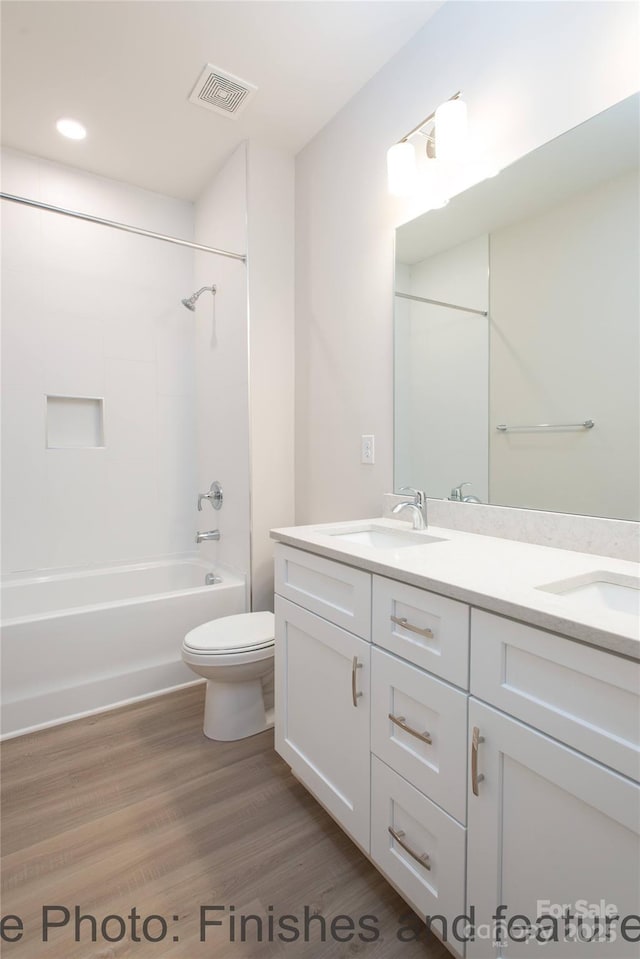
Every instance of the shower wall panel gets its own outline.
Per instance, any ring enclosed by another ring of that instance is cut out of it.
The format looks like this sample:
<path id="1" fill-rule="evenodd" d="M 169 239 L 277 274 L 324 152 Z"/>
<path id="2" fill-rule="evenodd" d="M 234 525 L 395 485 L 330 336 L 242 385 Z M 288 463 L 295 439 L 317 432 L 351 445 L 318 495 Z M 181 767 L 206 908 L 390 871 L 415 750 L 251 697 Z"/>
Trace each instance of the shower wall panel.
<path id="1" fill-rule="evenodd" d="M 187 249 L 54 214 L 2 202 L 2 426 L 3 572 L 101 564 L 178 553 L 193 549 L 196 484 L 195 371 L 195 318 L 179 302 L 194 289 L 193 253 Z M 193 236 L 193 205 L 12 151 L 3 151 L 2 190 L 187 239 Z M 46 395 L 98 398 L 103 401 L 104 448 L 47 448 Z"/>

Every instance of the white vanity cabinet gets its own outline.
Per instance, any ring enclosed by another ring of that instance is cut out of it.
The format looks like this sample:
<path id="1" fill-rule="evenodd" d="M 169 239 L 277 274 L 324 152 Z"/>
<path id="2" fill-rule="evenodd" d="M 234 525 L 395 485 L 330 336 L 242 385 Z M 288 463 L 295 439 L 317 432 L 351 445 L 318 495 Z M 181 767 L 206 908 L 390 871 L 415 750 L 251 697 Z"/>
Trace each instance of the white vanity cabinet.
<path id="1" fill-rule="evenodd" d="M 471 628 L 471 697 L 469 704 L 471 763 L 468 800 L 467 902 L 476 908 L 476 924 L 491 924 L 497 906 L 503 904 L 507 918 L 523 915 L 533 922 L 550 909 L 541 902 L 567 907 L 575 915 L 577 902 L 611 905 L 622 917 L 640 914 L 640 787 L 636 781 L 640 746 L 640 667 L 635 663 L 475 608 Z M 589 955 L 599 959 L 626 959 L 640 955 L 640 919 L 635 924 L 631 941 L 623 941 L 619 922 L 616 939 L 586 943 L 563 938 L 564 919 L 558 931 L 563 940 L 541 947 L 535 942 L 520 942 L 503 935 L 500 947 L 484 936 L 466 947 L 469 959 L 547 955 L 554 959 Z M 589 918 L 583 915 L 583 936 L 589 935 Z"/>
<path id="2" fill-rule="evenodd" d="M 521 915 L 533 923 L 554 904 L 576 916 L 576 903 L 609 904 L 622 916 L 638 915 L 640 902 L 640 789 L 636 783 L 527 726 L 472 698 L 469 707 L 470 727 L 483 741 L 477 743 L 477 796 L 474 791 L 474 775 L 470 779 L 468 818 L 468 867 L 467 904 L 474 904 L 476 925 L 493 927 L 496 907 L 503 904 L 506 919 Z M 522 921 L 514 923 L 512 936 L 502 934 L 503 946 L 496 946 L 492 938 L 477 938 L 467 946 L 467 959 L 520 958 L 545 955 L 553 959 L 592 956 L 596 959 L 638 959 L 639 943 L 622 941 L 619 924 L 615 941 L 587 943 L 576 941 L 561 941 L 544 945 L 514 941 L 523 934 Z M 588 917 L 584 917 L 583 936 L 591 936 Z M 636 922 L 632 936 L 640 936 L 640 922 Z M 564 920 L 559 925 L 558 937 L 563 937 Z"/>
<path id="3" fill-rule="evenodd" d="M 366 853 L 370 850 L 370 643 L 298 603 L 302 601 L 331 617 L 365 631 L 368 627 L 370 604 L 370 575 L 300 551 L 278 547 L 276 567 L 276 660 L 275 683 L 276 711 L 275 738 L 276 748 L 295 774 L 337 820 Z M 284 598 L 283 594 L 296 596 L 298 604 Z"/>
<path id="4" fill-rule="evenodd" d="M 464 687 L 468 681 L 469 606 L 280 544 L 276 548 L 276 748 L 298 777 L 361 847 L 419 915 L 443 916 L 448 925 L 463 914 L 465 893 L 467 742 L 467 692 L 447 681 L 453 678 Z"/>
<path id="5" fill-rule="evenodd" d="M 422 919 L 432 917 L 436 935 L 446 920 L 449 950 L 468 959 L 523 959 L 534 955 L 555 959 L 628 959 L 640 956 L 640 919 L 628 921 L 626 941 L 619 923 L 612 925 L 617 937 L 591 944 L 564 937 L 565 918 L 559 919 L 556 942 L 523 942 L 523 916 L 533 924 L 545 914 L 538 937 L 550 936 L 552 910 L 598 904 L 632 917 L 640 914 L 640 664 L 408 584 L 278 543 L 276 557 L 276 747 L 296 775 L 338 820 Z M 496 944 L 494 915 L 499 905 L 512 931 Z M 451 933 L 464 937 L 466 917 L 475 923 L 475 938 L 465 943 Z M 581 933 L 593 932 L 593 918 L 582 914 Z"/>

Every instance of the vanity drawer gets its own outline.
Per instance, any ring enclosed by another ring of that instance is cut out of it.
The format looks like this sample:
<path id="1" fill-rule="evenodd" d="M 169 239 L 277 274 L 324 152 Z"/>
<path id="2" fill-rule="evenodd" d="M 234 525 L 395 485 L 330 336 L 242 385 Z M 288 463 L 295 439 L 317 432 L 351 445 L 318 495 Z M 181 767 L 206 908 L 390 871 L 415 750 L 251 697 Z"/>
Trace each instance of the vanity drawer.
<path id="1" fill-rule="evenodd" d="M 467 695 L 404 661 L 373 646 L 371 662 L 371 750 L 382 760 L 463 824 L 466 820 Z"/>
<path id="2" fill-rule="evenodd" d="M 373 576 L 372 635 L 374 643 L 463 688 L 468 689 L 469 609 L 467 605 L 421 589 L 377 576 Z"/>
<path id="3" fill-rule="evenodd" d="M 473 609 L 471 620 L 471 691 L 474 695 L 630 777 L 637 780 L 640 773 L 640 664 L 521 623 L 479 610 Z"/>
<path id="4" fill-rule="evenodd" d="M 371 633 L 371 574 L 282 544 L 277 544 L 275 548 L 275 589 L 276 593 L 368 641 Z"/>
<path id="5" fill-rule="evenodd" d="M 421 918 L 438 915 L 446 917 L 449 937 L 453 920 L 464 914 L 465 896 L 465 848 L 466 830 L 394 771 L 372 756 L 371 858 Z M 437 919 L 432 926 L 436 933 L 442 929 Z"/>

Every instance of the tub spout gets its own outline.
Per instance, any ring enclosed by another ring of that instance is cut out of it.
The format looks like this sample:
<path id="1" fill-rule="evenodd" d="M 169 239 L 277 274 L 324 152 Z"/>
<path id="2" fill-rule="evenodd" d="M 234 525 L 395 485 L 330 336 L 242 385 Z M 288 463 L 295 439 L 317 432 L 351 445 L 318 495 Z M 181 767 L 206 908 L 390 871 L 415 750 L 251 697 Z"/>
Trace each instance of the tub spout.
<path id="1" fill-rule="evenodd" d="M 220 532 L 217 528 L 216 530 L 207 531 L 203 532 L 197 532 L 196 539 L 196 543 L 198 544 L 205 541 L 220 540 Z"/>

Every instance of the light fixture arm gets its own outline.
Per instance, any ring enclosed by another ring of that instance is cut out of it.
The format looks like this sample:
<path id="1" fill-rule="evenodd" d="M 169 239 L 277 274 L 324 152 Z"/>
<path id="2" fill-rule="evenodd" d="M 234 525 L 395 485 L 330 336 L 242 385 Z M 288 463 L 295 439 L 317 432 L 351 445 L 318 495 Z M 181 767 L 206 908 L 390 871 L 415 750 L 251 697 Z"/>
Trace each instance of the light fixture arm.
<path id="1" fill-rule="evenodd" d="M 435 119 L 435 110 L 432 113 L 400 139 L 398 143 L 406 142 L 409 139 L 415 134 L 422 133 L 424 127 Z M 458 91 L 447 99 L 450 101 L 456 100 L 461 97 L 461 91 Z M 432 139 L 432 135 L 424 134 L 428 139 Z"/>

